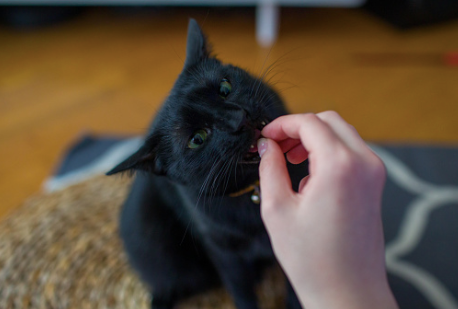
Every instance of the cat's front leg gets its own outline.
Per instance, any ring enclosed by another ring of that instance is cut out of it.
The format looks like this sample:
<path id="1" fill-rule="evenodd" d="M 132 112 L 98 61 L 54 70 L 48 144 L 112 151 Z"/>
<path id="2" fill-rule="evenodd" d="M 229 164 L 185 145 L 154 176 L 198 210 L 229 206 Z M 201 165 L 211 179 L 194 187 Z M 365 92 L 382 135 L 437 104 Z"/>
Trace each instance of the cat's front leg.
<path id="1" fill-rule="evenodd" d="M 174 303 L 172 299 L 168 299 L 157 297 L 159 296 L 157 296 L 152 295 L 151 305 L 151 309 L 171 309 L 174 307 Z"/>
<path id="2" fill-rule="evenodd" d="M 210 250 L 210 256 L 219 274 L 224 285 L 233 298 L 235 304 L 238 309 L 258 309 L 257 299 L 255 291 L 256 279 L 255 273 L 251 264 L 243 258 L 237 253 L 224 250 L 217 248 L 213 245 Z"/>

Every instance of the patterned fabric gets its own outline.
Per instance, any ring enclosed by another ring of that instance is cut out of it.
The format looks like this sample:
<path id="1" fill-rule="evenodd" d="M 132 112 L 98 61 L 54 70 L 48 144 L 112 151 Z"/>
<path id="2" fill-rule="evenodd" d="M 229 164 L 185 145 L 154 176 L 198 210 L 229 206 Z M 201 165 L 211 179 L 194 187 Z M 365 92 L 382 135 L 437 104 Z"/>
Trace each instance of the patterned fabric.
<path id="1" fill-rule="evenodd" d="M 383 212 L 386 246 L 386 258 L 390 284 L 401 308 L 423 308 L 458 309 L 458 163 L 458 148 L 435 147 L 395 146 L 388 147 L 372 146 L 385 163 L 388 174 L 388 181 L 384 190 Z"/>

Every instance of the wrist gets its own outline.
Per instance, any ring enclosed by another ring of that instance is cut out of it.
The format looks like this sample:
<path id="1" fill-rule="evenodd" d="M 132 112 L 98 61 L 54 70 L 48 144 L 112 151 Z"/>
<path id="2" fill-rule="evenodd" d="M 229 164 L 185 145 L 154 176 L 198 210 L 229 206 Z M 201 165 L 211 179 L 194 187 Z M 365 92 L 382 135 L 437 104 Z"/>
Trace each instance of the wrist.
<path id="1" fill-rule="evenodd" d="M 311 309 L 333 308 L 346 309 L 365 309 L 369 308 L 374 309 L 397 309 L 399 308 L 390 288 L 389 287 L 387 282 L 370 287 L 364 284 L 359 287 L 350 287 L 349 285 L 341 284 L 337 284 L 332 287 L 326 288 L 324 293 L 317 292 L 313 293 L 308 293 L 304 292 L 299 289 L 296 292 L 304 308 Z"/>

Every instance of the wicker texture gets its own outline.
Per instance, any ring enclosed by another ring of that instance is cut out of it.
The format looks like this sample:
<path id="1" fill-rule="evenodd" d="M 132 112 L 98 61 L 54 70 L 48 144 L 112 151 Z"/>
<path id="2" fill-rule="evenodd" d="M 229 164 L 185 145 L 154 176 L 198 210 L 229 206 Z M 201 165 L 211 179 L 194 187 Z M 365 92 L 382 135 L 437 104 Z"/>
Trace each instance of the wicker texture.
<path id="1" fill-rule="evenodd" d="M 145 309 L 150 307 L 149 293 L 128 266 L 117 231 L 119 209 L 128 191 L 130 180 L 126 178 L 114 177 L 97 177 L 59 192 L 32 197 L 20 208 L 0 223 L 0 309 L 41 309 L 132 308 Z M 280 271 L 274 270 L 268 274 L 267 278 L 258 290 L 263 308 L 282 308 L 283 288 Z M 235 308 L 226 292 L 220 289 L 196 297 L 179 305 L 178 308 Z"/>

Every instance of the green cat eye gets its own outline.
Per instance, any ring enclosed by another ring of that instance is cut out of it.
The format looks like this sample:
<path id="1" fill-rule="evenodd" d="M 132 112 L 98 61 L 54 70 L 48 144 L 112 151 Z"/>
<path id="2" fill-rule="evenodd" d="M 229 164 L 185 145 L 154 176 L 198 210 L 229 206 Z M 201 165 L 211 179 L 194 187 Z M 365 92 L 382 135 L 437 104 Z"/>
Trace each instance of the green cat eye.
<path id="1" fill-rule="evenodd" d="M 189 141 L 188 142 L 188 147 L 192 149 L 198 148 L 199 147 L 203 145 L 207 137 L 207 131 L 202 129 L 199 129 L 193 133 L 193 135 Z"/>
<path id="2" fill-rule="evenodd" d="M 220 82 L 219 94 L 222 98 L 226 98 L 231 92 L 232 91 L 232 87 L 230 83 L 227 79 L 222 79 L 221 84 Z"/>

